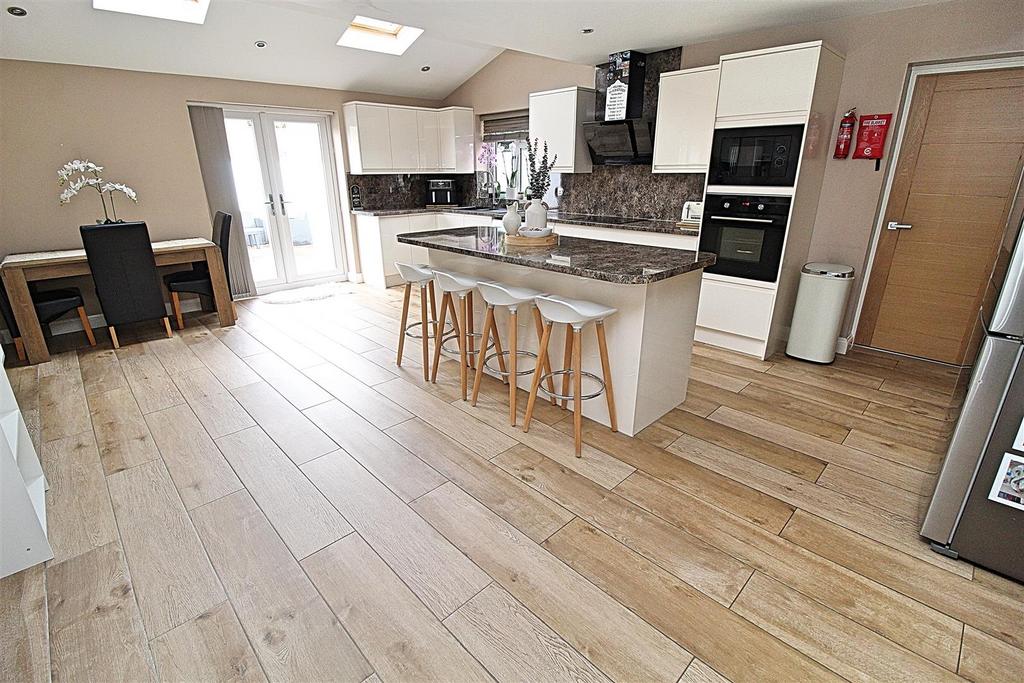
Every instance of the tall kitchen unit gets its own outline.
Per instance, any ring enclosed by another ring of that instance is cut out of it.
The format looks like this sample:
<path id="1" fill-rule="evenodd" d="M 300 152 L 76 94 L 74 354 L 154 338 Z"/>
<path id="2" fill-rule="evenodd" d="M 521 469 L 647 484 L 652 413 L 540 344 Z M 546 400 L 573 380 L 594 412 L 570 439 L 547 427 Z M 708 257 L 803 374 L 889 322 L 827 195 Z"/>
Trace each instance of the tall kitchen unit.
<path id="1" fill-rule="evenodd" d="M 977 326 L 980 348 L 972 370 L 966 396 L 922 526 L 921 534 L 932 541 L 936 551 L 973 562 L 1024 582 L 1024 238 L 1022 224 L 1024 202 L 1020 188 L 990 280 Z"/>
<path id="2" fill-rule="evenodd" d="M 734 247 L 743 237 L 743 220 L 753 226 L 769 219 L 732 215 L 716 218 L 715 207 L 736 210 L 736 199 L 769 197 L 768 201 L 753 200 L 754 211 L 762 204 L 766 213 L 775 205 L 789 204 L 788 215 L 773 218 L 783 226 L 782 245 L 774 277 L 758 279 L 714 272 L 714 267 L 704 272 L 698 314 L 696 340 L 765 359 L 781 348 L 787 340 L 801 268 L 807 259 L 817 210 L 845 59 L 820 41 L 810 42 L 721 56 L 719 63 L 719 78 L 715 119 L 715 145 L 723 135 L 757 135 L 767 129 L 801 129 L 800 154 L 794 180 L 786 186 L 716 184 L 713 177 L 715 168 L 709 168 L 702 227 L 701 249 L 717 252 L 724 271 L 726 246 L 705 244 L 713 233 L 711 221 L 730 222 L 734 227 L 719 232 L 731 234 Z M 741 251 L 759 254 L 762 246 L 753 229 L 747 231 L 757 244 Z"/>

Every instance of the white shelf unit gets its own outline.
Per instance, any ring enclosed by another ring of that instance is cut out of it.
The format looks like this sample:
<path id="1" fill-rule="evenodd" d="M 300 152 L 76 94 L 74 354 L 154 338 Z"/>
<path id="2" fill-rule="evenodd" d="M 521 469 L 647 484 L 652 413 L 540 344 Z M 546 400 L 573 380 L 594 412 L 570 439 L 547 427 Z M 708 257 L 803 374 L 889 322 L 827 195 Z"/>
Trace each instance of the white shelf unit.
<path id="1" fill-rule="evenodd" d="M 0 577 L 7 576 L 52 558 L 53 553 L 47 538 L 45 494 L 47 484 L 40 463 L 6 373 L 0 371 L 0 462 Z M 0 367 L 4 360 L 4 353 L 0 348 Z"/>
<path id="2" fill-rule="evenodd" d="M 450 107 L 435 109 L 364 102 L 348 102 L 343 107 L 348 167 L 349 172 L 356 175 L 407 173 L 474 173 L 475 149 L 474 111 L 464 107 Z"/>

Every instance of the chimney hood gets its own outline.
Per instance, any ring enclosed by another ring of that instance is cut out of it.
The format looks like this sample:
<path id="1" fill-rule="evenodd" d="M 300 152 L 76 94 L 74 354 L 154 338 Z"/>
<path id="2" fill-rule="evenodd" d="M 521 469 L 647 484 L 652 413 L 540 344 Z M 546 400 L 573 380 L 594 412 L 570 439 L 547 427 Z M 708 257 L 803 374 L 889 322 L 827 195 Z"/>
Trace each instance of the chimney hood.
<path id="1" fill-rule="evenodd" d="M 592 162 L 597 165 L 651 164 L 653 156 L 653 121 L 644 116 L 644 96 L 647 54 L 633 50 L 610 53 L 607 66 L 600 66 L 596 79 L 596 87 L 598 94 L 597 121 L 583 123 L 582 127 L 589 149 Z"/>

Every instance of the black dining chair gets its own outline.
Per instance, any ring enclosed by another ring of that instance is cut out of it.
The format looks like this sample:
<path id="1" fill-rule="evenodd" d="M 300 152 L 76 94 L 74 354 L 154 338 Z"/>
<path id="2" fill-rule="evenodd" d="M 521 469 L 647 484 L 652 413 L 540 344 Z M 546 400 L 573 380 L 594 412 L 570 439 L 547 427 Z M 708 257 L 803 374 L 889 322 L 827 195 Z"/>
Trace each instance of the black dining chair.
<path id="1" fill-rule="evenodd" d="M 213 298 L 212 283 L 206 261 L 193 264 L 192 270 L 179 271 L 164 276 L 163 281 L 170 293 L 172 306 L 178 328 L 183 330 L 184 324 L 180 301 L 180 293 L 192 293 Z M 212 241 L 220 248 L 226 280 L 230 292 L 230 277 L 228 263 L 232 215 L 221 211 L 216 211 L 213 223 Z"/>
<path id="2" fill-rule="evenodd" d="M 96 346 L 96 341 L 84 305 L 84 301 L 79 288 L 71 287 L 44 291 L 30 290 L 36 314 L 41 325 L 47 325 L 72 311 L 77 310 L 84 331 L 91 346 Z M 6 289 L 0 283 L 0 312 L 14 343 L 18 359 L 25 361 L 25 351 L 20 332 Z"/>
<path id="3" fill-rule="evenodd" d="M 143 221 L 134 223 L 89 225 L 80 227 L 81 235 L 101 308 L 105 318 L 114 348 L 120 348 L 115 328 L 120 325 L 162 318 L 168 338 L 172 333 L 158 278 L 153 250 L 147 227 Z"/>

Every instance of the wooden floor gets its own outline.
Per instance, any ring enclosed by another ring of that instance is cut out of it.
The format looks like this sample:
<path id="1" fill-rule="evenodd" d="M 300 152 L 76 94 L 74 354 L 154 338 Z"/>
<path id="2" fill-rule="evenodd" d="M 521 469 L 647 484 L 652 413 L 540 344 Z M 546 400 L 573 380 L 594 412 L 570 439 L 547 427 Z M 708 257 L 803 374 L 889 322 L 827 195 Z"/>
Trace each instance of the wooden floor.
<path id="1" fill-rule="evenodd" d="M 950 428 L 948 398 L 956 376 L 936 366 L 858 350 L 825 368 L 785 359 L 767 363 L 705 347 L 695 348 L 689 399 L 634 439 L 586 422 L 584 457 L 575 459 L 567 413 L 544 403 L 529 434 L 508 426 L 504 386 L 488 378 L 476 409 L 458 399 L 458 365 L 446 360 L 436 385 L 423 383 L 417 342 L 407 343 L 404 367 L 394 366 L 401 295 L 352 286 L 335 298 L 288 305 L 240 301 L 238 327 L 219 329 L 199 316 L 172 339 L 125 336 L 123 349 L 67 350 L 45 365 L 8 369 L 50 480 L 47 509 L 54 560 L 0 581 L 0 679 L 23 681 L 406 681 L 826 681 L 1018 680 L 1024 665 L 1024 586 L 932 553 L 916 533 Z"/>

